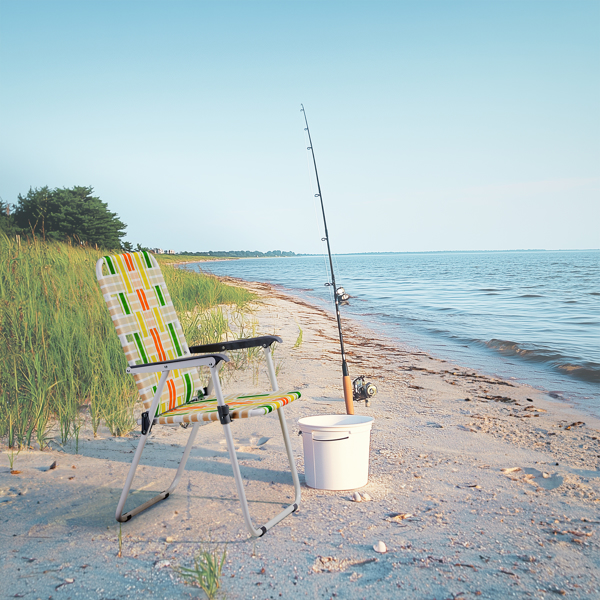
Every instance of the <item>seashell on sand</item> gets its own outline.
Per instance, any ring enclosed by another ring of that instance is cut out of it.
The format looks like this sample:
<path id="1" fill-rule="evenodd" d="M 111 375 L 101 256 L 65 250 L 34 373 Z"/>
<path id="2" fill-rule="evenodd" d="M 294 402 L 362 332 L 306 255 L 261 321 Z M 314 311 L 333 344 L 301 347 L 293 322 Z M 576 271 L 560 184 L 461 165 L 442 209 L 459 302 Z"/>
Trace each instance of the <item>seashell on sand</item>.
<path id="1" fill-rule="evenodd" d="M 386 545 L 383 541 L 379 541 L 376 545 L 373 546 L 374 551 L 378 553 L 386 553 L 387 549 Z"/>
<path id="2" fill-rule="evenodd" d="M 372 499 L 370 495 L 368 493 L 364 492 L 363 494 L 362 492 L 362 500 L 365 501 L 371 501 Z"/>
<path id="3" fill-rule="evenodd" d="M 354 492 L 352 496 L 352 500 L 355 502 L 360 502 L 362 501 L 362 497 L 361 496 L 358 492 Z"/>

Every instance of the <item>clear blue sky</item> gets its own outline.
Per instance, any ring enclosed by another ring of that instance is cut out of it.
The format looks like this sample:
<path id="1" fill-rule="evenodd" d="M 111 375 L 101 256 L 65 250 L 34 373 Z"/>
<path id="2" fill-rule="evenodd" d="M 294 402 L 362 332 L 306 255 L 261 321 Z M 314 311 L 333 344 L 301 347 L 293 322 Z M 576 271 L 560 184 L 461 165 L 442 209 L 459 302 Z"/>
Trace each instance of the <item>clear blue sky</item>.
<path id="1" fill-rule="evenodd" d="M 0 197 L 10 203 L 31 187 L 89 185 L 127 223 L 130 242 L 180 250 L 277 249 L 320 253 L 322 235 L 311 190 L 300 102 L 306 107 L 318 163 L 334 252 L 600 247 L 600 1 L 474 1 L 320 2 L 84 1 L 0 1 Z"/>

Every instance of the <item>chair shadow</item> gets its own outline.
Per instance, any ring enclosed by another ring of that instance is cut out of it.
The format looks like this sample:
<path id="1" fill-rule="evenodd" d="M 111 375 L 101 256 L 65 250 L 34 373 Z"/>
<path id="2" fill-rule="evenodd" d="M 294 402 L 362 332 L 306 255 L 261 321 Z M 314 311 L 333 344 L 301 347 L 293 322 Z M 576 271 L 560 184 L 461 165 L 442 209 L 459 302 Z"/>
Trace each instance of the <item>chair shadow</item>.
<path id="1" fill-rule="evenodd" d="M 106 439 L 86 441 L 79 445 L 79 455 L 94 458 L 130 464 L 137 445 L 137 439 L 127 438 L 106 438 Z M 228 452 L 198 446 L 193 446 L 184 471 L 234 477 Z M 154 440 L 147 443 L 142 456 L 140 467 L 170 468 L 174 471 L 178 466 L 184 450 L 184 445 L 173 446 L 169 443 L 164 443 Z M 276 470 L 251 466 L 243 463 L 247 461 L 261 462 L 263 458 L 259 455 L 251 452 L 236 452 L 243 479 L 267 483 L 291 483 L 291 475 L 289 470 Z M 68 454 L 76 455 L 72 444 L 62 449 Z"/>
<path id="2" fill-rule="evenodd" d="M 14 535 L 49 544 L 55 544 L 62 539 L 87 545 L 95 539 L 115 542 L 118 531 L 135 536 L 133 543 L 156 542 L 171 534 L 160 528 L 160 523 L 172 518 L 174 508 L 195 528 L 187 530 L 180 529 L 175 544 L 221 543 L 234 544 L 246 543 L 256 538 L 239 538 L 239 532 L 245 530 L 239 501 L 232 488 L 232 495 L 208 495 L 190 494 L 183 488 L 168 499 L 158 503 L 145 511 L 146 518 L 139 515 L 130 521 L 121 525 L 115 521 L 115 510 L 121 489 L 105 486 L 98 487 L 86 484 L 79 485 L 76 493 L 58 499 L 53 490 L 63 486 L 58 481 L 47 482 L 46 495 L 55 499 L 40 506 L 31 520 L 22 520 L 20 525 L 21 531 Z M 249 499 L 254 517 L 259 522 L 265 512 L 275 514 L 290 502 L 284 500 L 261 499 L 256 500 Z M 153 497 L 159 490 L 145 490 L 131 493 L 127 505 L 136 506 Z M 205 518 L 199 522 L 196 513 L 198 509 L 204 510 Z M 223 518 L 217 527 L 213 527 L 215 514 Z M 185 515 L 190 510 L 192 515 Z M 188 507 L 191 499 L 192 507 Z"/>
<path id="3" fill-rule="evenodd" d="M 203 513 L 219 514 L 222 508 L 243 526 L 241 507 L 236 493 L 232 466 L 226 449 L 212 448 L 198 445 L 192 448 L 185 470 L 187 474 L 196 473 L 224 478 L 221 482 L 196 480 L 194 493 L 186 489 L 183 480 L 170 497 L 147 509 L 144 514 L 154 514 L 154 519 L 169 519 L 175 505 L 181 514 L 187 512 L 190 501 L 198 507 L 203 506 Z M 276 513 L 293 501 L 293 483 L 289 467 L 284 470 L 260 467 L 260 463 L 265 455 L 265 449 L 256 451 L 236 453 L 244 483 L 257 483 L 248 500 L 249 505 L 257 507 L 253 511 L 259 521 L 261 513 Z M 147 442 L 125 509 L 129 510 L 149 500 L 168 487 L 174 476 L 184 450 L 184 445 L 171 443 L 154 438 Z M 63 519 L 69 527 L 83 528 L 90 535 L 118 525 L 114 515 L 122 489 L 103 486 L 81 492 L 88 499 L 82 504 L 74 503 L 63 510 Z M 80 441 L 77 454 L 86 457 L 123 465 L 109 483 L 119 485 L 125 482 L 126 470 L 131 462 L 139 440 L 137 437 L 93 439 Z M 76 455 L 74 444 L 67 444 L 61 449 L 68 455 Z M 274 498 L 270 484 L 285 486 L 285 491 L 280 488 Z M 140 520 L 139 516 L 132 519 L 136 536 L 141 532 L 135 524 Z M 282 464 L 288 467 L 286 453 L 282 452 Z M 243 541 L 233 535 L 227 543 Z M 171 503 L 171 507 L 165 511 L 165 502 Z M 180 543 L 197 543 L 202 540 L 194 540 Z M 136 491 L 136 484 L 143 488 Z M 148 468 L 161 470 L 152 472 Z"/>

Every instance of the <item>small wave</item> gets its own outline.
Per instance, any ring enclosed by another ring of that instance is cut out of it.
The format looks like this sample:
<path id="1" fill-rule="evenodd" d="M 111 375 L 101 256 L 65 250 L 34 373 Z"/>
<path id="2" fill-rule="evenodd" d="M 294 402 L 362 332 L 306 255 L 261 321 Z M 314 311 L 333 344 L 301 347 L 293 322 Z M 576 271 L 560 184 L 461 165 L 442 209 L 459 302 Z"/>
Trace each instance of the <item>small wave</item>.
<path id="1" fill-rule="evenodd" d="M 526 348 L 519 345 L 518 343 L 504 340 L 493 339 L 483 343 L 488 347 L 505 355 L 519 357 L 532 362 L 544 363 L 548 366 L 554 369 L 578 379 L 589 382 L 600 382 L 600 364 L 588 362 L 581 364 L 574 363 L 567 357 L 555 351 L 537 347 Z"/>
<path id="2" fill-rule="evenodd" d="M 566 373 L 569 375 L 584 381 L 600 383 L 600 371 L 597 369 L 590 369 L 580 365 L 563 364 L 561 365 L 556 365 L 557 369 Z"/>
<path id="3" fill-rule="evenodd" d="M 521 347 L 518 343 L 510 341 L 495 339 L 493 339 L 487 342 L 484 342 L 486 346 L 499 352 L 527 357 L 541 361 L 546 361 L 560 358 L 562 356 L 558 353 L 537 348 L 531 349 Z"/>
<path id="4" fill-rule="evenodd" d="M 521 298 L 540 298 L 544 297 L 542 295 L 532 294 L 527 294 L 519 296 Z"/>

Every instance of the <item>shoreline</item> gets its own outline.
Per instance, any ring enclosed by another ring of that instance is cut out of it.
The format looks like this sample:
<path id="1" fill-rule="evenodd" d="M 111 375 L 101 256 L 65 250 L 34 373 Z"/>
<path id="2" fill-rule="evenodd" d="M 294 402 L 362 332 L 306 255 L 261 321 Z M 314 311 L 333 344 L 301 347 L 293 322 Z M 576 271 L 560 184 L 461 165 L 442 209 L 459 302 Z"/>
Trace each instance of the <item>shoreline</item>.
<path id="1" fill-rule="evenodd" d="M 517 252 L 513 258 L 491 257 L 453 257 L 451 253 L 443 253 L 435 260 L 424 256 L 409 260 L 397 255 L 393 257 L 345 257 L 336 268 L 342 280 L 347 277 L 346 290 L 353 295 L 349 306 L 341 308 L 342 315 L 357 319 L 376 331 L 384 331 L 399 342 L 423 349 L 439 357 L 453 360 L 488 373 L 517 380 L 554 393 L 591 415 L 600 418 L 600 356 L 593 342 L 595 325 L 599 316 L 593 277 L 582 280 L 581 286 L 570 287 L 566 268 L 553 285 L 543 274 L 558 260 L 574 268 L 580 264 L 588 274 L 597 273 L 598 264 L 593 253 L 567 253 L 551 252 L 545 256 Z M 221 275 L 272 283 L 319 306 L 333 306 L 329 292 L 320 283 L 324 265 L 313 256 L 293 261 L 272 261 L 192 266 L 187 268 Z M 428 277 L 425 265 L 441 269 L 439 277 Z M 515 277 L 506 272 L 507 264 L 516 266 Z M 495 279 L 500 273 L 507 274 L 506 285 Z"/>
<path id="2" fill-rule="evenodd" d="M 299 389 L 303 396 L 285 409 L 302 486 L 301 508 L 257 540 L 247 538 L 219 423 L 202 426 L 180 485 L 170 498 L 120 527 L 114 520 L 114 509 L 139 435 L 137 431 L 124 438 L 112 438 L 105 429 L 95 440 L 84 426 L 77 455 L 74 442 L 47 452 L 26 451 L 14 459 L 17 476 L 0 467 L 1 505 L 6 512 L 0 556 L 9 574 L 5 595 L 36 599 L 53 595 L 60 589 L 85 597 L 203 597 L 199 589 L 183 585 L 172 567 L 189 566 L 197 549 L 211 540 L 228 546 L 221 587 L 228 600 L 319 597 L 358 600 L 365 598 L 496 598 L 513 593 L 523 597 L 548 598 L 567 594 L 572 598 L 593 598 L 600 586 L 600 430 L 595 422 L 532 387 L 488 376 L 450 362 L 404 348 L 354 321 L 345 325 L 345 341 L 353 376 L 366 374 L 379 388 L 369 408 L 357 402 L 355 414 L 373 416 L 369 482 L 363 489 L 373 500 L 353 503 L 352 492 L 317 490 L 305 486 L 302 444 L 296 422 L 305 416 L 344 412 L 336 324 L 328 312 L 265 284 L 242 282 L 259 296 L 252 313 L 258 334 L 279 334 L 283 340 L 274 354 L 280 389 Z M 265 523 L 291 498 L 292 490 L 276 415 L 235 421 L 232 430 L 255 524 Z M 170 479 L 188 432 L 178 427 L 155 427 L 134 484 L 141 502 L 163 488 Z M 237 372 L 223 384 L 227 392 L 265 388 L 267 375 L 249 370 Z M 382 540 L 389 550 L 379 555 L 372 548 Z M 120 529 L 122 533 L 122 556 L 118 558 Z M 293 347 L 302 328 L 302 344 Z"/>
<path id="3" fill-rule="evenodd" d="M 358 319 L 351 317 L 343 316 L 342 324 L 344 333 L 344 341 L 346 337 L 346 331 L 360 330 L 362 336 L 368 335 L 384 341 L 387 346 L 401 348 L 406 352 L 425 355 L 433 359 L 467 369 L 479 372 L 489 377 L 527 387 L 547 397 L 546 401 L 552 405 L 556 405 L 556 409 L 571 412 L 584 418 L 596 428 L 600 428 L 600 417 L 594 414 L 584 406 L 579 405 L 577 401 L 566 398 L 560 393 L 539 387 L 520 379 L 502 376 L 488 370 L 482 372 L 479 368 L 474 369 L 457 361 L 436 356 L 431 352 L 412 345 L 404 344 L 399 340 L 388 336 L 365 325 Z M 245 288 L 256 293 L 277 296 L 290 299 L 300 305 L 304 305 L 329 316 L 335 320 L 333 309 L 323 308 L 294 294 L 294 290 L 289 289 L 279 285 L 263 282 L 248 281 L 240 278 L 209 273 L 224 283 Z"/>

